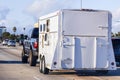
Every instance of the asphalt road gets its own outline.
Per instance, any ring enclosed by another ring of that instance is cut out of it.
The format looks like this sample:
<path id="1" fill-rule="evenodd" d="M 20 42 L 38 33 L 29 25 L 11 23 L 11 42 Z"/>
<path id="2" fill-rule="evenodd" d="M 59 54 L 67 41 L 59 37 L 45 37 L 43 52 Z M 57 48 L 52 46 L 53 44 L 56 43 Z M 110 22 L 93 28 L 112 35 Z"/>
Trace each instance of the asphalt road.
<path id="1" fill-rule="evenodd" d="M 120 80 L 120 68 L 118 67 L 119 68 L 115 71 L 111 71 L 107 74 L 105 75 L 101 74 L 97 74 L 93 71 L 80 71 L 76 72 L 71 70 L 70 72 L 70 70 L 66 71 L 55 71 L 49 73 L 51 74 L 46 75 L 39 73 L 38 65 L 38 63 L 36 67 L 30 67 L 29 64 L 24 64 L 21 62 L 21 58 L 20 58 L 21 56 L 22 48 L 21 46 L 13 47 L 9 47 L 0 45 L 0 80 Z"/>

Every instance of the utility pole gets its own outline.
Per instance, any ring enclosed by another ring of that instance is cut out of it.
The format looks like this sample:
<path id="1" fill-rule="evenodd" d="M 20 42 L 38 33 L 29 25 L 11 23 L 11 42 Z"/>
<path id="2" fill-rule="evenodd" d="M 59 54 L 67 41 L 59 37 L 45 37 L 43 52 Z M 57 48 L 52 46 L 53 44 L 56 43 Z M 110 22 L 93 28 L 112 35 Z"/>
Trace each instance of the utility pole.
<path id="1" fill-rule="evenodd" d="M 82 8 L 82 0 L 81 0 L 80 4 L 81 2 L 81 10 Z"/>

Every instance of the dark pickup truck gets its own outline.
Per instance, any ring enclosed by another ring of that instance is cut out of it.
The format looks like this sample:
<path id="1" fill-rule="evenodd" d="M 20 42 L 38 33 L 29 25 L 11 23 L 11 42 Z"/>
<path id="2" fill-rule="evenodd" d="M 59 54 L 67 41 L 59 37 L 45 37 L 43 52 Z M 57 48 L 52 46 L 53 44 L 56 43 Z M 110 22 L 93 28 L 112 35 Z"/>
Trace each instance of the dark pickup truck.
<path id="1" fill-rule="evenodd" d="M 39 29 L 38 28 L 35 28 L 31 29 L 31 30 L 28 37 L 26 37 L 28 38 L 24 40 L 23 45 L 22 55 L 21 59 L 22 57 L 22 62 L 25 63 L 29 62 L 30 66 L 36 66 L 37 61 L 38 57 L 38 36 L 39 32 L 38 34 Z"/>
<path id="2" fill-rule="evenodd" d="M 113 48 L 115 56 L 116 63 L 117 62 L 119 62 L 120 64 L 120 38 L 118 37 L 113 37 L 112 40 Z"/>

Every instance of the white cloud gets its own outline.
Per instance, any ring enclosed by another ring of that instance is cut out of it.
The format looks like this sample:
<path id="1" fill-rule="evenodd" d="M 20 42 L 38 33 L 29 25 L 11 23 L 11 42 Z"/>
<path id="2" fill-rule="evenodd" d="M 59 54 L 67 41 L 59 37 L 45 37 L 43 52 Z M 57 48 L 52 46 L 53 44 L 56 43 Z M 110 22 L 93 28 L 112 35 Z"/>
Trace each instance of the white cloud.
<path id="1" fill-rule="evenodd" d="M 5 20 L 10 10 L 9 9 L 9 8 L 1 6 L 0 7 L 0 20 Z"/>
<path id="2" fill-rule="evenodd" d="M 115 20 L 120 19 L 120 8 L 118 9 L 117 10 L 113 12 L 113 19 Z"/>
<path id="3" fill-rule="evenodd" d="M 80 0 L 78 4 L 78 0 L 34 0 L 34 2 L 25 9 L 24 12 L 28 14 L 27 15 L 29 14 L 32 18 L 33 16 L 34 21 L 37 22 L 39 17 L 46 14 L 53 12 L 60 9 L 69 9 L 73 8 L 71 9 L 75 8 L 75 10 L 78 6 L 80 9 Z"/>
<path id="4" fill-rule="evenodd" d="M 113 26 L 113 30 L 112 28 L 113 33 L 115 33 L 120 32 L 120 22 L 116 23 L 114 22 L 112 26 Z"/>
<path id="5" fill-rule="evenodd" d="M 10 11 L 9 8 L 2 6 L 0 6 L 0 25 L 5 26 L 5 25 L 7 21 L 6 19 L 9 12 Z"/>
<path id="6" fill-rule="evenodd" d="M 120 32 L 120 8 L 116 10 L 117 11 L 112 12 L 113 17 L 112 21 L 113 19 L 113 26 L 112 24 L 113 30 L 111 31 L 115 32 L 113 33 Z"/>
<path id="7" fill-rule="evenodd" d="M 47 14 L 54 11 L 61 9 L 69 9 L 73 8 L 71 9 L 75 8 L 75 9 L 80 7 L 80 1 L 76 0 L 35 0 L 26 10 L 26 12 L 36 18 L 38 18 L 42 15 Z"/>

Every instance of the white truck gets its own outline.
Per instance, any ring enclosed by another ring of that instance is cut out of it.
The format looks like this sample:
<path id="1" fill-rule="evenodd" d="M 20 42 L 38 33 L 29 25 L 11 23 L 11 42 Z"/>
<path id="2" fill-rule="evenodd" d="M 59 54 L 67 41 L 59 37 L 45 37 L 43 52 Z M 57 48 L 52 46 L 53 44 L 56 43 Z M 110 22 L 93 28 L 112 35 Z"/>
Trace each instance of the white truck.
<path id="1" fill-rule="evenodd" d="M 112 16 L 110 12 L 109 11 L 97 10 L 83 10 L 67 9 L 63 9 L 65 10 L 60 10 L 50 14 L 43 16 L 39 18 L 39 55 L 38 55 L 40 64 L 38 65 L 40 65 L 39 69 L 41 73 L 48 74 L 50 70 L 94 70 L 98 72 L 105 73 L 106 73 L 110 70 L 116 70 L 116 65 L 113 51 L 111 39 L 111 25 Z"/>

